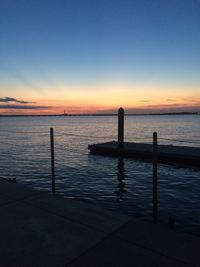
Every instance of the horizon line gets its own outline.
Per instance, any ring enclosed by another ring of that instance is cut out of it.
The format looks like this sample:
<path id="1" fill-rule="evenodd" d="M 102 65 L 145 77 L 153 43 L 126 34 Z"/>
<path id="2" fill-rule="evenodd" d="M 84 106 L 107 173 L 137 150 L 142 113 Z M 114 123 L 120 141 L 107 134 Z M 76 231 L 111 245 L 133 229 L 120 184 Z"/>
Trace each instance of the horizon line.
<path id="1" fill-rule="evenodd" d="M 118 114 L 116 113 L 75 113 L 73 114 L 67 113 L 63 114 L 31 114 L 33 115 L 25 114 L 0 114 L 0 117 L 42 117 L 63 116 L 101 116 L 118 116 Z M 131 113 L 125 114 L 125 116 L 149 116 L 154 115 L 152 116 L 159 115 L 195 115 L 199 115 L 200 113 L 196 111 L 194 112 L 174 112 L 156 113 L 137 113 L 139 114 Z"/>

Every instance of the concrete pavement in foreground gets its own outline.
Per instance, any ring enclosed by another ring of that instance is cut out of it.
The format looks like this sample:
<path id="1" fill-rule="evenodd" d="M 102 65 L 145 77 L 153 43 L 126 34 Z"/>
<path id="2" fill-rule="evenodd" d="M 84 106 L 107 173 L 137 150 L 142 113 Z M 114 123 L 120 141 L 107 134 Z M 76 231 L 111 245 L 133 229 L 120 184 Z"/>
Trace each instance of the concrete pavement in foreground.
<path id="1" fill-rule="evenodd" d="M 52 196 L 50 193 L 34 190 L 19 184 L 10 183 L 0 178 L 0 266 L 6 267 L 9 266 L 69 266 L 73 267 L 84 266 L 101 267 L 111 266 L 115 267 L 136 266 L 167 266 L 171 267 L 176 266 L 200 266 L 200 237 L 177 233 L 162 226 L 136 220 L 95 206 L 86 202 L 73 199 L 67 199 L 57 196 Z"/>

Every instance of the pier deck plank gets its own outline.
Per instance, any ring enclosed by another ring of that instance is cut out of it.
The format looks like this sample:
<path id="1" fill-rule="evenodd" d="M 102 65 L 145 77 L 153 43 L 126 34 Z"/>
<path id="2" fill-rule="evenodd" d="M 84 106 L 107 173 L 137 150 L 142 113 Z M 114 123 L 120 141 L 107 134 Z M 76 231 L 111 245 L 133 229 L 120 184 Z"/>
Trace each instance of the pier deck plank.
<path id="1" fill-rule="evenodd" d="M 151 144 L 131 142 L 125 142 L 122 148 L 118 148 L 118 144 L 115 140 L 111 142 L 109 142 L 89 145 L 88 148 L 92 154 L 97 154 L 111 156 L 120 156 L 133 158 L 146 159 L 151 159 L 152 155 L 153 145 Z M 186 164 L 194 166 L 200 166 L 200 147 L 175 146 L 171 145 L 158 145 L 158 160 L 167 162 L 178 163 Z"/>

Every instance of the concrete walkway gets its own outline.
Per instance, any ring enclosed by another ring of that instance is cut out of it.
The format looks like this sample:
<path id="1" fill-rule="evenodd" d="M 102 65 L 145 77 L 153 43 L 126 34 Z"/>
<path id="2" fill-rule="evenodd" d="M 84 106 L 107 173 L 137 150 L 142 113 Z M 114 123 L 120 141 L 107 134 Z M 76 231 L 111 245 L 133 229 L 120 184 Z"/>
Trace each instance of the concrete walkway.
<path id="1" fill-rule="evenodd" d="M 0 179 L 0 266 L 6 267 L 7 266 L 43 266 L 67 266 L 76 267 L 81 266 L 104 267 L 109 266 L 113 267 L 140 266 L 167 266 L 171 267 L 176 266 L 200 266 L 200 238 L 195 237 L 174 232 L 161 226 L 143 222 L 102 209 L 82 201 L 66 199 L 43 192 L 34 190 L 18 184 L 14 184 Z"/>

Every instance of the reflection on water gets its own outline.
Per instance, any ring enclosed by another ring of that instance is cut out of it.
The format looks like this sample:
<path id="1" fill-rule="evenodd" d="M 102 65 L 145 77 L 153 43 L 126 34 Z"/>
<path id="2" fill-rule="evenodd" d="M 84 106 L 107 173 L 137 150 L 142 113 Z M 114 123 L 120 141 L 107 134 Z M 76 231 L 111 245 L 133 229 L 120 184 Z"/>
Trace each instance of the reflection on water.
<path id="1" fill-rule="evenodd" d="M 118 190 L 116 192 L 117 195 L 119 200 L 123 199 L 123 195 L 127 192 L 125 186 L 126 188 L 126 184 L 124 180 L 125 180 L 125 169 L 124 164 L 125 166 L 124 159 L 121 157 L 118 158 L 117 171 L 117 179 L 119 183 L 118 184 Z"/>

